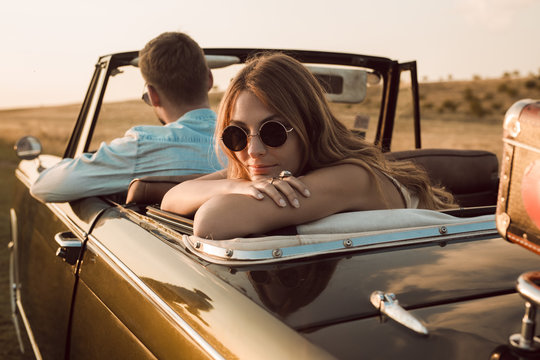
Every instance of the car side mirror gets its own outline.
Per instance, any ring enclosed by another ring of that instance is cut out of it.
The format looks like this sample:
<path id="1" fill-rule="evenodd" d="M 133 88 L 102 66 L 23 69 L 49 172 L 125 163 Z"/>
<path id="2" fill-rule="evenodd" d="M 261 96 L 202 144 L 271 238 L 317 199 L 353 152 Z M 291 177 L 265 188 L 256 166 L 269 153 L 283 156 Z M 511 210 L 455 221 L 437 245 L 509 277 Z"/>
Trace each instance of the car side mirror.
<path id="1" fill-rule="evenodd" d="M 18 157 L 23 160 L 31 160 L 36 158 L 40 155 L 42 150 L 42 146 L 40 142 L 36 137 L 30 136 L 24 136 L 15 143 L 14 149 Z"/>

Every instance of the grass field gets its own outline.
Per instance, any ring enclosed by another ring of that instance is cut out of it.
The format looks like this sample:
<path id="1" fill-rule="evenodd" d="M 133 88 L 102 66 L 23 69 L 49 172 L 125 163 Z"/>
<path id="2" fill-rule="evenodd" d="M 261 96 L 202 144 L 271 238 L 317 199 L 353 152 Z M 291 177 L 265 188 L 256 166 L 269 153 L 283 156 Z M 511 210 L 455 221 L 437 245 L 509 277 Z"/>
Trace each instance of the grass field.
<path id="1" fill-rule="evenodd" d="M 422 124 L 422 148 L 434 148 L 484 149 L 499 154 L 501 150 L 502 122 L 505 110 L 517 100 L 523 98 L 540 99 L 540 79 L 532 75 L 526 78 L 510 79 L 510 78 L 468 81 L 455 81 L 420 84 Z M 17 139 L 24 135 L 30 134 L 36 136 L 41 140 L 45 153 L 61 155 L 78 114 L 79 104 L 62 106 L 18 109 L 0 111 L 0 359 L 21 359 L 11 321 L 8 284 L 8 274 L 9 210 L 12 201 L 11 192 L 15 179 L 13 174 L 18 162 L 13 150 L 13 145 Z M 412 148 L 414 144 L 412 136 L 412 118 L 409 89 L 403 88 L 398 106 L 397 121 L 392 149 L 397 150 Z M 120 136 L 123 128 L 127 128 L 129 121 L 143 113 L 147 116 L 152 115 L 148 107 L 144 107 L 141 102 L 107 104 L 106 116 L 114 120 L 114 124 L 120 124 L 118 128 L 113 130 L 109 135 Z M 369 97 L 360 105 L 336 105 L 332 107 L 338 117 L 351 127 L 357 113 L 377 114 L 377 110 L 371 104 Z M 213 108 L 217 106 L 219 95 L 213 94 L 212 99 Z M 368 135 L 373 133 L 375 124 L 370 124 Z"/>

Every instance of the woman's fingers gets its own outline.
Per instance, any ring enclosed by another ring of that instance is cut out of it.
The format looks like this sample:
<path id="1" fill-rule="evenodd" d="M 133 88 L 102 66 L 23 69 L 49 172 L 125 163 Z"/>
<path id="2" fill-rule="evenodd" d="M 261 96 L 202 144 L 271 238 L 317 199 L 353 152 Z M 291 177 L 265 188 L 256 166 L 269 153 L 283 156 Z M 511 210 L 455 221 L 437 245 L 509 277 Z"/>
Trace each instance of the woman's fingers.
<path id="1" fill-rule="evenodd" d="M 276 179 L 272 178 L 262 184 L 260 190 L 262 191 L 275 202 L 278 206 L 283 207 L 287 206 L 287 203 L 284 198 L 282 192 L 279 191 L 277 185 L 278 179 Z"/>
<path id="2" fill-rule="evenodd" d="M 308 188 L 300 179 L 293 176 L 292 176 L 281 179 L 280 181 L 288 184 L 293 188 L 299 193 L 303 195 L 305 197 L 309 197 L 311 194 Z"/>
<path id="3" fill-rule="evenodd" d="M 296 208 L 300 207 L 300 203 L 298 197 L 298 193 L 302 194 L 305 197 L 309 197 L 310 193 L 306 185 L 302 181 L 297 178 L 291 176 L 282 179 L 276 178 L 270 178 L 266 180 L 257 182 L 254 186 L 255 191 L 254 195 L 257 199 L 261 199 L 260 195 L 265 194 L 273 200 L 278 206 L 283 207 L 287 206 L 287 203 Z"/>
<path id="4" fill-rule="evenodd" d="M 300 204 L 298 199 L 297 192 L 293 189 L 292 184 L 287 181 L 283 179 L 284 180 L 278 180 L 274 182 L 274 185 L 279 191 L 281 193 L 286 197 L 288 201 L 292 206 L 296 208 L 300 207 Z"/>

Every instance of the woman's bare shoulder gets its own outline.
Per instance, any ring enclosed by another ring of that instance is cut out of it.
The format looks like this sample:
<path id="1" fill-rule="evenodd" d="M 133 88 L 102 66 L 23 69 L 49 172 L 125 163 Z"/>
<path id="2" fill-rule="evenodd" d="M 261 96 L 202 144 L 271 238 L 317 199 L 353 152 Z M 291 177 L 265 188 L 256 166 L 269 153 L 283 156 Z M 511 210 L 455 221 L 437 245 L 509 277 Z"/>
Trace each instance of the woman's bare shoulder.
<path id="1" fill-rule="evenodd" d="M 372 177 L 369 171 L 360 165 L 352 164 L 337 164 L 339 165 L 329 166 L 312 171 L 301 178 L 307 185 L 315 188 L 322 187 L 328 191 L 334 189 L 340 192 L 353 192 L 362 191 L 371 185 L 373 181 Z"/>

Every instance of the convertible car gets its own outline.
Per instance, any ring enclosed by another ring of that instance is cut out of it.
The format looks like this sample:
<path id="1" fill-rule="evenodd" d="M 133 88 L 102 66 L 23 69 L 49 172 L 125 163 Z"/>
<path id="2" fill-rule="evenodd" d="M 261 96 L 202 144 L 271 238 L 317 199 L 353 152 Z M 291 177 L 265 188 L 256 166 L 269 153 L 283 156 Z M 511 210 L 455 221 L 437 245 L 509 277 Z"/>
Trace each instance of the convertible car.
<path id="1" fill-rule="evenodd" d="M 13 318 L 22 351 L 41 359 L 169 359 L 190 358 L 213 359 L 471 359 L 534 358 L 538 353 L 534 336 L 535 306 L 526 290 L 537 286 L 521 274 L 539 269 L 538 256 L 501 238 L 494 223 L 499 179 L 499 163 L 496 155 L 482 150 L 422 149 L 416 63 L 355 54 L 283 50 L 303 62 L 324 85 L 330 101 L 352 110 L 350 130 L 381 146 L 390 159 L 409 159 L 422 165 L 432 177 L 453 192 L 461 207 L 450 211 L 403 209 L 342 213 L 294 228 L 278 229 L 262 236 L 213 241 L 193 236 L 192 220 L 162 211 L 158 206 L 164 190 L 182 178 L 144 178 L 134 180 L 126 193 L 86 198 L 68 203 L 40 203 L 28 191 L 40 172 L 62 158 L 41 153 L 40 141 L 28 136 L 16 144 L 21 161 L 15 173 L 17 179 L 11 213 L 11 294 Z M 73 157 L 96 149 L 98 142 L 122 135 L 117 121 L 109 122 L 111 109 L 118 105 L 123 89 L 144 89 L 137 69 L 137 51 L 100 57 L 63 157 Z M 413 150 L 391 151 L 400 81 L 410 73 Z M 226 81 L 258 49 L 204 49 L 216 80 Z M 376 126 L 366 126 L 366 119 L 375 119 Z"/>

